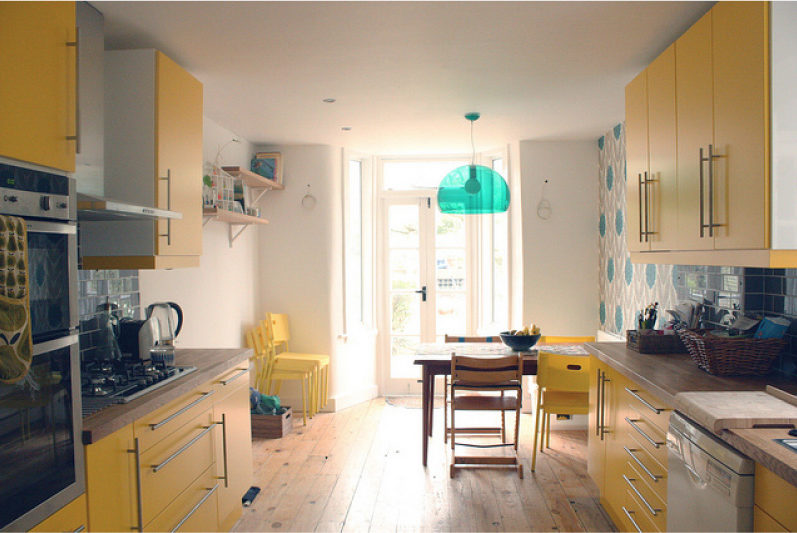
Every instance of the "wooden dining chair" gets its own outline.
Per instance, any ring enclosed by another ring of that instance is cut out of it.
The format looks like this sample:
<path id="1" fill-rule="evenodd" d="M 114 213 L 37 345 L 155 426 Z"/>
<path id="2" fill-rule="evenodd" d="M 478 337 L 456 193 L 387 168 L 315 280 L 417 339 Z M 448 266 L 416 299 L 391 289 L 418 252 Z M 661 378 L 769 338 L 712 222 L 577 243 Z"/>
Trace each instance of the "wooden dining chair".
<path id="1" fill-rule="evenodd" d="M 445 334 L 444 337 L 444 343 L 490 343 L 494 342 L 498 343 L 502 342 L 500 337 L 496 336 L 458 336 Z M 448 412 L 450 405 L 450 398 L 449 394 L 450 384 L 450 376 L 444 374 L 444 404 L 443 408 L 444 422 L 444 443 L 446 443 L 450 430 L 448 423 Z M 505 442 L 505 422 L 504 413 L 502 413 L 502 438 Z M 471 434 L 475 433 L 480 430 L 489 429 L 492 431 L 495 428 L 472 428 Z M 460 433 L 468 433 L 466 428 L 461 428 Z"/>
<path id="2" fill-rule="evenodd" d="M 458 356 L 454 354 L 451 361 L 451 423 L 452 429 L 450 437 L 451 450 L 450 477 L 454 477 L 456 469 L 479 465 L 516 468 L 520 478 L 523 478 L 523 469 L 517 454 L 518 447 L 520 412 L 522 400 L 521 388 L 523 368 L 523 355 L 514 355 L 498 357 L 484 357 Z M 459 445 L 486 448 L 510 446 L 514 448 L 514 456 L 475 456 L 457 455 L 456 450 L 457 442 L 456 411 L 499 411 L 503 414 L 507 411 L 515 411 L 515 429 L 514 442 L 509 444 L 503 441 L 499 444 L 485 444 L 459 443 Z"/>
<path id="3" fill-rule="evenodd" d="M 326 354 L 303 353 L 290 351 L 288 344 L 291 338 L 287 314 L 273 313 L 269 312 L 265 321 L 261 322 L 265 327 L 265 331 L 269 341 L 273 344 L 278 360 L 290 360 L 314 363 L 316 370 L 316 376 L 314 393 L 314 404 L 316 412 L 326 406 L 328 401 L 329 381 L 329 369 L 330 357 Z"/>
<path id="4" fill-rule="evenodd" d="M 537 395 L 534 438 L 532 452 L 533 453 L 531 470 L 534 471 L 536 466 L 537 440 L 539 435 L 540 441 L 540 452 L 543 452 L 543 444 L 547 439 L 547 447 L 550 447 L 550 414 L 588 414 L 589 370 L 590 360 L 589 356 L 579 356 L 558 354 L 540 351 L 538 355 L 537 370 Z"/>
<path id="5" fill-rule="evenodd" d="M 310 392 L 312 384 L 312 371 L 308 365 L 295 365 L 288 362 L 278 362 L 274 356 L 273 351 L 269 346 L 264 345 L 256 328 L 252 328 L 247 333 L 247 344 L 253 349 L 256 374 L 256 388 L 260 393 L 271 394 L 272 384 L 276 384 L 274 393 L 278 395 L 281 389 L 281 385 L 284 380 L 301 381 L 303 425 L 306 425 L 308 415 L 312 418 L 312 411 L 310 411 Z"/>

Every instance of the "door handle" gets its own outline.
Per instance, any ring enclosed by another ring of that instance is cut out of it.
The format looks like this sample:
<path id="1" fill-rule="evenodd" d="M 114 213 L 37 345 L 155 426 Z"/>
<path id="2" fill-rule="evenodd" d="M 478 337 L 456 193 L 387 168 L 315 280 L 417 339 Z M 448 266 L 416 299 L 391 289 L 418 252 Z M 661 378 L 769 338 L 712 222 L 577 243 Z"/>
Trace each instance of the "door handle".
<path id="1" fill-rule="evenodd" d="M 425 284 L 420 290 L 417 290 L 414 292 L 422 295 L 422 301 L 425 302 L 427 301 L 427 287 Z"/>

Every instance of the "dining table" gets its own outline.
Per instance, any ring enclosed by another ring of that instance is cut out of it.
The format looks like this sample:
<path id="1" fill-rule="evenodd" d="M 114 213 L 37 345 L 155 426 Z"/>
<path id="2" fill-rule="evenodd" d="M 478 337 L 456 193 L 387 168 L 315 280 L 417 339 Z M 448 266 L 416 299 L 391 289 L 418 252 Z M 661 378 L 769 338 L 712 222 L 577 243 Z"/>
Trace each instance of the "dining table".
<path id="1" fill-rule="evenodd" d="M 496 357 L 521 354 L 523 358 L 523 375 L 537 375 L 537 356 L 539 351 L 543 351 L 571 355 L 588 355 L 582 344 L 563 344 L 537 345 L 526 351 L 515 351 L 502 343 L 492 342 L 467 343 L 423 343 L 417 346 L 414 364 L 421 366 L 422 380 L 422 463 L 425 468 L 427 464 L 429 439 L 432 435 L 433 419 L 434 386 L 435 377 L 441 375 L 446 376 L 451 374 L 451 360 L 453 355 Z"/>

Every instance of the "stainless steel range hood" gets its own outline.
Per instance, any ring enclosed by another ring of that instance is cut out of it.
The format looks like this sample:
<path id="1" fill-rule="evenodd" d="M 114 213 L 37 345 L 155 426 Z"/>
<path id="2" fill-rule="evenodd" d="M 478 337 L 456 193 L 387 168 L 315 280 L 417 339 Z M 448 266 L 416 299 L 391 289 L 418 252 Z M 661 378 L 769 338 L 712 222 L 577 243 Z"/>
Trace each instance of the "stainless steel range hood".
<path id="1" fill-rule="evenodd" d="M 77 108 L 80 141 L 77 148 L 75 177 L 78 195 L 78 221 L 113 221 L 136 220 L 181 219 L 182 213 L 137 204 L 123 198 L 106 198 L 104 175 L 104 22 L 102 14 L 86 2 L 77 2 L 76 7 L 77 24 L 79 28 L 78 87 L 79 104 Z"/>
<path id="2" fill-rule="evenodd" d="M 131 220 L 178 219 L 182 219 L 182 213 L 132 204 L 97 196 L 78 193 L 77 217 L 79 221 L 108 221 Z"/>

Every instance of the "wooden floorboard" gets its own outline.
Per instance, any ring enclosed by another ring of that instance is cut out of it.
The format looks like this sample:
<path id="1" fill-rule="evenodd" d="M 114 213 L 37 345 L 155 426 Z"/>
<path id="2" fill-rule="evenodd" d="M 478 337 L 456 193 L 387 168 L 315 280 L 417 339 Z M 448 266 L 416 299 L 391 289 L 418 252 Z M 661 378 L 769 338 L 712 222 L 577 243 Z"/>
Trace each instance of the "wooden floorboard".
<path id="1" fill-rule="evenodd" d="M 613 531 L 613 525 L 599 504 L 597 489 L 586 471 L 586 430 L 552 431 L 551 447 L 537 457 L 537 472 L 530 471 L 533 422 L 531 415 L 522 415 L 519 454 L 525 476 L 520 480 L 515 469 L 461 469 L 452 480 L 449 476 L 450 447 L 442 442 L 442 410 L 435 411 L 435 436 L 430 440 L 428 468 L 421 467 L 420 424 L 421 410 L 387 405 L 382 397 L 333 414 L 319 413 L 304 426 L 299 421 L 293 433 L 281 439 L 253 441 L 254 484 L 262 489 L 254 504 L 246 510 L 233 531 L 403 532 L 413 531 Z M 493 453 L 510 455 L 511 449 L 499 449 Z"/>

